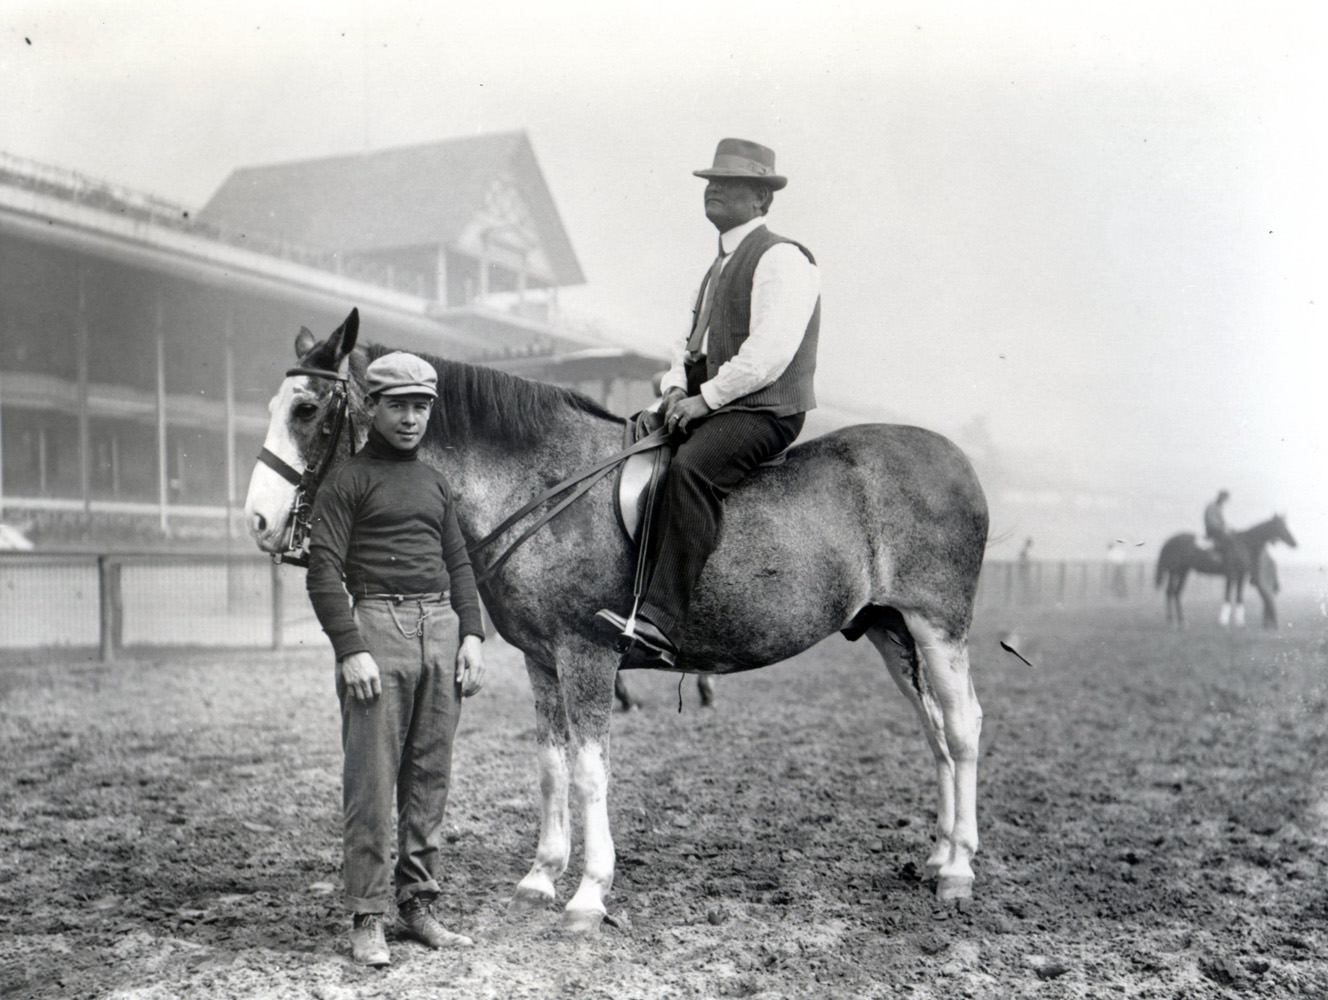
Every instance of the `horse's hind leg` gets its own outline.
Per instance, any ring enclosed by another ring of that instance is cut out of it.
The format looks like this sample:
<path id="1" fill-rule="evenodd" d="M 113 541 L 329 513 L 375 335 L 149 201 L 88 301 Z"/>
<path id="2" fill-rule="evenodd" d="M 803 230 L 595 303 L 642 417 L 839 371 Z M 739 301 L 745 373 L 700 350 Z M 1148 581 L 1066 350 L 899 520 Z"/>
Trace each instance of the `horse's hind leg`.
<path id="1" fill-rule="evenodd" d="M 556 671 L 527 657 L 526 662 L 535 701 L 538 779 L 541 803 L 539 839 L 534 864 L 519 884 L 510 905 L 511 910 L 519 912 L 541 909 L 553 902 L 555 895 L 554 881 L 566 870 L 570 856 L 568 738 L 566 719 Z"/>
<path id="2" fill-rule="evenodd" d="M 915 614 L 907 620 L 891 611 L 886 618 L 869 628 L 866 634 L 881 654 L 894 680 L 916 709 L 935 760 L 938 792 L 936 844 L 925 865 L 928 873 L 938 876 L 937 895 L 944 900 L 971 896 L 973 877 L 971 862 L 979 847 L 976 819 L 976 766 L 982 714 L 970 677 L 966 641 L 942 638 L 940 631 Z"/>
<path id="3" fill-rule="evenodd" d="M 1181 601 L 1182 592 L 1188 575 L 1183 572 L 1178 574 L 1173 574 L 1168 583 L 1168 599 L 1174 603 L 1176 627 L 1183 629 L 1185 625 Z"/>

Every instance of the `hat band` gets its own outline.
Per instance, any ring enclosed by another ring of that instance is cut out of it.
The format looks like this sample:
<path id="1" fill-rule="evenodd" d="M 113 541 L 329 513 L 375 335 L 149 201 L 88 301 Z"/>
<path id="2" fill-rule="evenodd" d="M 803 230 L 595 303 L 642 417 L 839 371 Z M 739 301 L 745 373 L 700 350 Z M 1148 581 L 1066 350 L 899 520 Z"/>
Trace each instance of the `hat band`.
<path id="1" fill-rule="evenodd" d="M 755 160 L 729 154 L 718 154 L 714 157 L 713 170 L 728 169 L 744 170 L 762 176 L 773 174 L 772 168 Z"/>

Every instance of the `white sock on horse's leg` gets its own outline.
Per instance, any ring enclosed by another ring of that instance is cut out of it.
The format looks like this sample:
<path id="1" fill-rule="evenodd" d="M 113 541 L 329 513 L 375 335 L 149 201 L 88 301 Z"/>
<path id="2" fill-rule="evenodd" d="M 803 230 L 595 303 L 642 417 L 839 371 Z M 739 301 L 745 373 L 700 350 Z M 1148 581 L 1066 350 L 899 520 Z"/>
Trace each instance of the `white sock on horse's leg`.
<path id="1" fill-rule="evenodd" d="M 1219 625 L 1226 626 L 1230 624 L 1232 611 L 1232 607 L 1230 603 L 1224 601 L 1219 614 Z"/>
<path id="2" fill-rule="evenodd" d="M 1245 608 L 1242 602 L 1234 606 L 1234 617 L 1233 622 L 1236 627 L 1245 627 Z"/>

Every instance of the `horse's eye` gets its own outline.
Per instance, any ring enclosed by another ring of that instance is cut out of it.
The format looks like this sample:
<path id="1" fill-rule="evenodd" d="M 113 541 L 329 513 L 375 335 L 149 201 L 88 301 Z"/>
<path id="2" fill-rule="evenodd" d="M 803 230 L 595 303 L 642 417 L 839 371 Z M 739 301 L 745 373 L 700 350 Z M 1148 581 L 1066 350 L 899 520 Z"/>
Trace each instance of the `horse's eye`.
<path id="1" fill-rule="evenodd" d="M 300 403 L 293 407 L 293 415 L 297 420 L 304 421 L 310 420 L 317 414 L 318 410 L 316 405 L 309 403 Z"/>

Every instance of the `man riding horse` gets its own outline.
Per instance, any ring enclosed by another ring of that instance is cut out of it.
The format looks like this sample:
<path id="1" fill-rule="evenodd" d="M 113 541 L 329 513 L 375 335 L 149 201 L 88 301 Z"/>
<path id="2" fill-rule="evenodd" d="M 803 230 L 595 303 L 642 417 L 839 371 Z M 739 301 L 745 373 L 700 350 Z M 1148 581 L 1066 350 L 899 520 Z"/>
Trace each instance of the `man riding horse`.
<path id="1" fill-rule="evenodd" d="M 770 148 L 744 140 L 728 138 L 719 141 L 711 168 L 693 172 L 708 181 L 704 194 L 705 215 L 719 232 L 719 254 L 702 283 L 696 302 L 691 333 L 675 347 L 672 366 L 661 381 L 662 399 L 650 415 L 654 426 L 664 425 L 674 436 L 677 448 L 666 476 L 647 544 L 650 570 L 637 614 L 626 618 L 608 609 L 597 612 L 597 623 L 618 635 L 619 648 L 630 651 L 636 666 L 673 666 L 677 655 L 675 637 L 687 616 L 691 592 L 719 538 L 724 499 L 752 471 L 790 446 L 802 428 L 806 411 L 815 407 L 813 386 L 820 313 L 820 275 L 810 250 L 767 229 L 764 222 L 775 192 L 787 184 L 786 178 L 775 173 L 775 154 Z"/>
<path id="2" fill-rule="evenodd" d="M 1226 522 L 1223 508 L 1230 495 L 1226 489 L 1221 489 L 1214 500 L 1205 507 L 1203 514 L 1205 536 L 1210 540 L 1224 568 L 1228 570 L 1249 569 L 1248 557 L 1234 537 Z"/>

